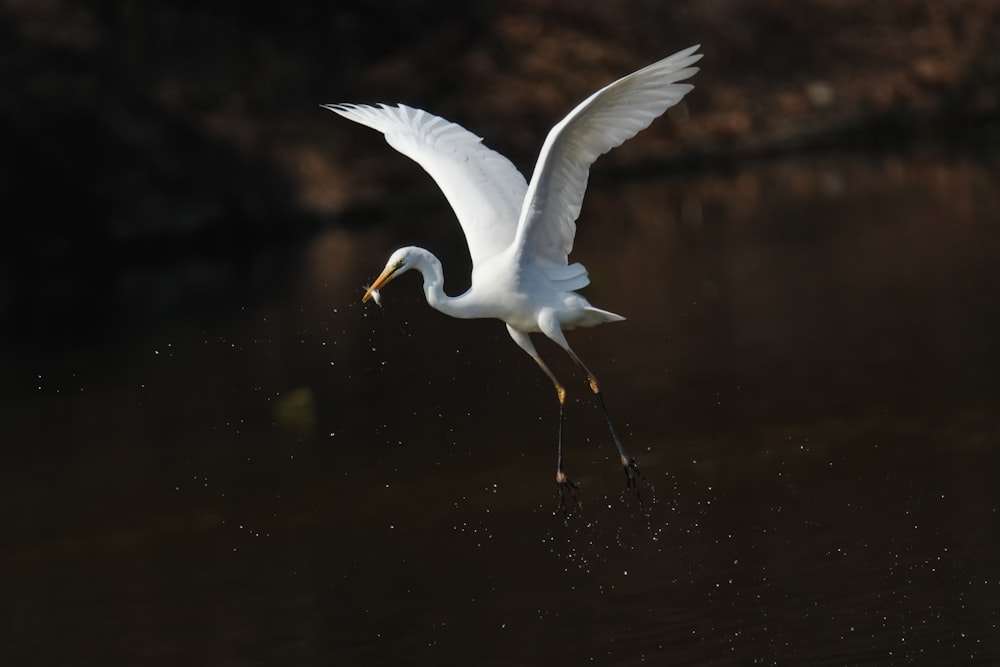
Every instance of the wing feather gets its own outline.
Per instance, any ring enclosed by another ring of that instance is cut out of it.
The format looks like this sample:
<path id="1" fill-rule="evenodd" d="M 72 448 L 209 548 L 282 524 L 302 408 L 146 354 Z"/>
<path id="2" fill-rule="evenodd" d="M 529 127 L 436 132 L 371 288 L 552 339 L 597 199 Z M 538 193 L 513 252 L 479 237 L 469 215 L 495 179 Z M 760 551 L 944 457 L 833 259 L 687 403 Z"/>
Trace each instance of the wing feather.
<path id="1" fill-rule="evenodd" d="M 453 208 L 465 235 L 474 266 L 508 248 L 514 240 L 517 222 L 527 188 L 525 178 L 507 158 L 483 145 L 481 138 L 458 125 L 419 109 L 406 106 L 336 104 L 322 106 L 348 119 L 382 132 L 388 144 L 420 165 L 435 181 Z"/>
<path id="2" fill-rule="evenodd" d="M 703 56 L 695 53 L 699 46 L 693 46 L 617 80 L 587 98 L 549 132 L 541 150 L 521 209 L 515 241 L 521 261 L 552 265 L 565 265 L 572 248 L 576 230 L 576 220 L 580 212 L 591 166 L 598 157 L 632 138 L 685 96 L 694 86 L 677 82 L 688 78 L 699 70 L 690 66 Z"/>

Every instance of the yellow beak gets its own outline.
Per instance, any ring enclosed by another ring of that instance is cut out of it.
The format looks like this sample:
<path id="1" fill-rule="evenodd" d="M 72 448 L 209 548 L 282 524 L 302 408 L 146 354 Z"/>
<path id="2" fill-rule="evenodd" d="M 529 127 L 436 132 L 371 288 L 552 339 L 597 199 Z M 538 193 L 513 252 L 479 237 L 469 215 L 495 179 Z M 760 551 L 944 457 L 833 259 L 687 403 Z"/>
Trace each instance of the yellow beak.
<path id="1" fill-rule="evenodd" d="M 368 302 L 372 297 L 374 292 L 378 291 L 387 283 L 392 280 L 398 267 L 386 267 L 376 280 L 367 290 L 363 297 L 362 302 Z"/>

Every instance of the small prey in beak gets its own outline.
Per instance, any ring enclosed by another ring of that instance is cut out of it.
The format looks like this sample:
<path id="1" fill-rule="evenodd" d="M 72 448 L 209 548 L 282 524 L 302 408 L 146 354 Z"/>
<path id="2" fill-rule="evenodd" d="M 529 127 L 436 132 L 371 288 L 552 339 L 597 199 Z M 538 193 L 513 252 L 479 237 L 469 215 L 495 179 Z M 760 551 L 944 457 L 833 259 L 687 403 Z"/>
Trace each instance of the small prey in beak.
<path id="1" fill-rule="evenodd" d="M 366 285 L 362 288 L 366 290 L 366 292 L 363 298 L 363 302 L 367 302 L 369 299 L 373 299 L 378 306 L 381 307 L 381 295 L 380 290 L 371 288 L 373 287 Z"/>
<path id="2" fill-rule="evenodd" d="M 371 285 L 365 287 L 366 291 L 362 299 L 363 303 L 373 299 L 381 308 L 381 300 L 380 289 L 394 278 L 403 266 L 405 261 L 399 260 L 387 265 L 383 271 Z"/>

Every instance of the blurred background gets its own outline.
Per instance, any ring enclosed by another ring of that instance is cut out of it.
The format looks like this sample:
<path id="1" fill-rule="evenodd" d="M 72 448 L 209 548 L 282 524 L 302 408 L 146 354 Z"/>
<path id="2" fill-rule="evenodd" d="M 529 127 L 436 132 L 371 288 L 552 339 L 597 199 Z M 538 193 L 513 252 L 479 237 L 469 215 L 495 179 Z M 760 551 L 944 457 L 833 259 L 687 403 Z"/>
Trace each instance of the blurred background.
<path id="1" fill-rule="evenodd" d="M 1000 6 L 990 0 L 605 2 L 585 7 L 565 1 L 320 3 L 3 0 L 0 4 L 0 192 L 4 206 L 0 252 L 0 633 L 3 664 L 553 664 L 995 664 L 1000 661 L 999 470 L 1000 274 Z M 567 467 L 581 483 L 582 510 L 565 520 L 552 516 L 556 407 L 549 382 L 496 322 L 452 321 L 427 307 L 414 277 L 402 278 L 384 292 L 382 310 L 359 299 L 394 248 L 419 243 L 442 258 L 451 295 L 467 288 L 470 265 L 461 231 L 432 180 L 373 132 L 322 110 L 321 102 L 404 102 L 461 123 L 529 173 L 548 128 L 587 95 L 610 81 L 694 43 L 705 53 L 692 93 L 645 132 L 596 162 L 572 257 L 590 268 L 589 300 L 629 320 L 569 335 L 572 345 L 599 376 L 623 435 L 650 482 L 642 504 L 628 494 L 598 409 L 573 365 L 552 345 L 539 348 L 569 389 Z"/>

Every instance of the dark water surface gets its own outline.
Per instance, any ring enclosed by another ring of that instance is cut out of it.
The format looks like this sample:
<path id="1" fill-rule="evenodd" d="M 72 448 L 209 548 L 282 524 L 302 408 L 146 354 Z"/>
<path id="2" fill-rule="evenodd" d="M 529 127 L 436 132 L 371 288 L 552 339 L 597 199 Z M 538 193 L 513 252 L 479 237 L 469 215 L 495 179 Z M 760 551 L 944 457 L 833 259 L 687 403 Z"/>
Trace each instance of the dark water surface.
<path id="1" fill-rule="evenodd" d="M 584 209 L 574 256 L 591 270 L 590 301 L 628 317 L 627 322 L 569 334 L 571 342 L 599 376 L 621 429 L 652 485 L 642 506 L 628 493 L 602 419 L 580 376 L 562 352 L 543 341 L 539 349 L 570 389 L 567 466 L 580 483 L 584 509 L 564 522 L 553 516 L 556 406 L 551 386 L 496 322 L 454 322 L 425 306 L 415 277 L 404 277 L 385 290 L 383 310 L 359 304 L 360 291 L 395 246 L 419 241 L 443 257 L 451 294 L 462 289 L 468 271 L 457 226 L 437 198 L 404 222 L 381 221 L 368 232 L 330 231 L 303 248 L 281 250 L 234 267 L 204 263 L 126 271 L 99 295 L 69 293 L 78 304 L 33 336 L 30 322 L 2 354 L 3 441 L 0 481 L 3 664 L 103 665 L 384 664 L 1000 664 L 1000 421 L 996 407 L 1000 398 L 1000 198 L 995 165 L 953 156 L 773 162 L 721 175 L 594 182 Z"/>

